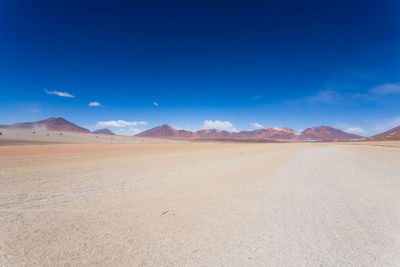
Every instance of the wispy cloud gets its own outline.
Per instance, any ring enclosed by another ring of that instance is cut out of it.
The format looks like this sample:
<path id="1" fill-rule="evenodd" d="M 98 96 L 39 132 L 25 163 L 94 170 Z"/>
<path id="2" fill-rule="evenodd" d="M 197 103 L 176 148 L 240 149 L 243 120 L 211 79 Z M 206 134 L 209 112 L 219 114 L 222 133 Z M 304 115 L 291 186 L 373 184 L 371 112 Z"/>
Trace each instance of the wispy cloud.
<path id="1" fill-rule="evenodd" d="M 122 120 L 115 120 L 113 121 L 100 121 L 96 123 L 97 126 L 106 127 L 132 127 L 140 125 L 145 125 L 149 124 L 145 121 L 135 121 L 129 122 Z"/>
<path id="2" fill-rule="evenodd" d="M 377 132 L 381 132 L 389 130 L 398 126 L 400 126 L 400 116 L 397 117 L 389 118 L 385 120 L 381 123 L 376 124 L 374 127 Z"/>
<path id="3" fill-rule="evenodd" d="M 215 121 L 209 120 L 205 120 L 202 126 L 204 130 L 205 129 L 215 129 L 231 131 L 232 132 L 237 131 L 230 121 L 221 121 L 217 120 Z"/>
<path id="4" fill-rule="evenodd" d="M 383 95 L 396 94 L 400 94 L 400 83 L 397 84 L 393 83 L 388 83 L 371 89 L 371 92 L 378 95 Z"/>
<path id="5" fill-rule="evenodd" d="M 257 100 L 261 98 L 261 96 L 259 95 L 256 95 L 252 96 L 252 98 L 253 100 Z"/>
<path id="6" fill-rule="evenodd" d="M 157 107 L 159 106 L 158 102 L 153 102 L 153 105 Z"/>
<path id="7" fill-rule="evenodd" d="M 74 98 L 75 96 L 68 93 L 69 92 L 53 91 L 49 91 L 45 89 L 46 94 L 52 95 L 56 95 L 61 97 Z"/>
<path id="8" fill-rule="evenodd" d="M 99 102 L 95 101 L 91 102 L 88 104 L 88 106 L 93 107 L 100 107 L 101 105 Z"/>
<path id="9" fill-rule="evenodd" d="M 349 128 L 345 128 L 344 131 L 351 133 L 358 134 L 362 134 L 366 132 L 365 130 L 359 127 L 347 127 Z"/>
<path id="10" fill-rule="evenodd" d="M 319 103 L 331 104 L 335 104 L 340 101 L 342 97 L 340 92 L 337 91 L 332 89 L 326 89 L 328 90 L 323 90 L 316 93 L 318 94 L 309 97 L 307 100 L 310 102 Z"/>
<path id="11" fill-rule="evenodd" d="M 248 123 L 254 128 L 259 129 L 263 128 L 263 125 L 262 125 L 257 122 L 250 122 L 252 123 Z"/>
<path id="12" fill-rule="evenodd" d="M 333 126 L 342 130 L 346 132 L 361 135 L 367 133 L 367 131 L 363 128 L 357 125 L 350 125 L 347 123 L 339 122 L 335 122 Z"/>
<path id="13" fill-rule="evenodd" d="M 307 102 L 311 104 L 328 104 L 332 105 L 341 104 L 353 104 L 361 102 L 369 103 L 373 102 L 380 103 L 385 103 L 389 100 L 394 100 L 391 97 L 395 95 L 400 96 L 400 83 L 388 83 L 375 87 L 371 89 L 363 90 L 356 92 L 352 90 L 337 89 L 337 87 L 333 87 L 323 90 L 318 91 L 312 95 L 304 97 L 297 99 L 289 100 L 285 101 L 286 104 L 291 106 L 300 105 Z"/>

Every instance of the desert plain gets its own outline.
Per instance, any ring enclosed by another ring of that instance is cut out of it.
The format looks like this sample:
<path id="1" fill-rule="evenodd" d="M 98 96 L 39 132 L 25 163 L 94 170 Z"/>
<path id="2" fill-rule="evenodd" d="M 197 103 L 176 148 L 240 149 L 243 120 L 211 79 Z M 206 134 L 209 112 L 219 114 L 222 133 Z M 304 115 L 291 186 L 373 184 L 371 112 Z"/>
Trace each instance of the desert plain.
<path id="1" fill-rule="evenodd" d="M 151 266 L 213 266 L 217 265 L 238 266 L 393 266 L 400 264 L 400 142 L 314 143 L 197 143 L 144 138 L 83 134 L 29 133 L 22 131 L 3 133 L 0 143 L 0 266 L 116 265 Z"/>

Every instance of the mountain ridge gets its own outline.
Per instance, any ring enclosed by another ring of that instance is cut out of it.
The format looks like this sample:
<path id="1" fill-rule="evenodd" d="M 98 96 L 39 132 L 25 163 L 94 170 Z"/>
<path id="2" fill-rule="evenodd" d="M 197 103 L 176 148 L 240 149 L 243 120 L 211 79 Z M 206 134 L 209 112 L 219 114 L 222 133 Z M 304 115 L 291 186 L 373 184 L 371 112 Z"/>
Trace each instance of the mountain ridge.
<path id="1" fill-rule="evenodd" d="M 17 123 L 9 125 L 0 125 L 0 128 L 7 129 L 12 129 L 33 130 L 38 130 L 59 131 L 76 132 L 87 133 L 91 133 L 88 129 L 81 127 L 61 117 L 55 118 L 57 117 L 52 117 L 47 119 L 39 121 L 31 122 L 27 122 Z"/>
<path id="2" fill-rule="evenodd" d="M 172 138 L 195 139 L 222 139 L 245 140 L 261 140 L 284 141 L 343 141 L 360 140 L 365 137 L 345 132 L 339 129 L 336 129 L 330 126 L 321 126 L 309 128 L 299 133 L 290 128 L 276 129 L 278 128 L 260 129 L 249 131 L 231 132 L 214 129 L 208 129 L 196 131 L 195 132 L 183 130 L 177 130 L 166 124 L 164 124 L 145 131 L 144 131 L 136 135 L 142 137 L 159 137 Z"/>
<path id="3" fill-rule="evenodd" d="M 301 133 L 298 138 L 299 139 L 305 141 L 336 141 L 347 140 L 345 141 L 358 140 L 364 138 L 364 137 L 357 135 L 345 132 L 339 129 L 334 128 L 330 126 L 320 126 L 316 127 L 308 128 L 301 132 Z"/>
<path id="4" fill-rule="evenodd" d="M 354 134 L 348 133 L 342 130 L 334 128 L 330 126 L 320 126 L 308 128 L 301 132 L 297 132 L 289 128 L 277 129 L 279 128 L 260 129 L 248 131 L 231 132 L 215 129 L 205 129 L 196 131 L 180 130 L 175 129 L 167 124 L 163 124 L 141 132 L 134 136 L 143 137 L 153 137 L 200 140 L 234 140 L 241 141 L 301 141 L 305 142 L 322 141 L 362 141 L 360 140 L 371 141 L 400 140 L 400 125 L 394 128 L 379 134 L 369 137 L 364 137 Z M 61 117 L 52 117 L 47 119 L 38 121 L 17 123 L 6 125 L 0 125 L 0 129 L 44 130 L 55 131 L 61 131 L 87 133 L 92 133 L 87 129 L 79 126 Z M 114 135 L 114 133 L 108 129 L 104 128 L 91 132 L 97 134 L 107 134 Z"/>

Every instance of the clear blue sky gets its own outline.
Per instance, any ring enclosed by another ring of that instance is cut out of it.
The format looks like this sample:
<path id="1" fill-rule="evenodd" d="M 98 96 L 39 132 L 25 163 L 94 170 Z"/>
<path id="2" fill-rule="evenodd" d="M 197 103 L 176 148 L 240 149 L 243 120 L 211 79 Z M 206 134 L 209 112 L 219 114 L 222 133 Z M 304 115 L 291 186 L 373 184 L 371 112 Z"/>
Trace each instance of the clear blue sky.
<path id="1" fill-rule="evenodd" d="M 231 123 L 236 130 L 253 129 L 254 121 L 265 127 L 290 127 L 296 130 L 319 125 L 330 125 L 367 136 L 400 123 L 400 0 L 321 1 L 119 1 L 0 1 L 0 124 L 44 119 L 48 117 L 63 117 L 82 126 L 99 129 L 98 122 L 123 120 L 130 123 L 109 128 L 121 133 L 132 133 L 164 123 L 177 127 L 192 129 L 203 128 L 205 120 L 212 120 L 207 124 L 229 129 Z M 87 105 L 95 101 L 101 104 L 100 108 Z M 131 122 L 146 121 L 146 125 Z M 67 97 L 60 91 L 75 97 Z"/>

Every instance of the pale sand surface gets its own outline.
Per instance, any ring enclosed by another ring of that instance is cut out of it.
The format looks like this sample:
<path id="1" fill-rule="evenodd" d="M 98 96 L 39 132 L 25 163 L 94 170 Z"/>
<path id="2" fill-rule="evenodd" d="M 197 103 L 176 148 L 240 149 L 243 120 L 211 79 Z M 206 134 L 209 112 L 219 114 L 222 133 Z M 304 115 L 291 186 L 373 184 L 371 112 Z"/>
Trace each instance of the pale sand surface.
<path id="1" fill-rule="evenodd" d="M 84 144 L 97 143 L 123 144 L 142 143 L 187 143 L 183 141 L 152 138 L 145 138 L 130 136 L 113 135 L 82 133 L 59 131 L 48 131 L 26 130 L 2 129 L 0 127 L 0 146 L 15 145 L 31 145 L 46 144 L 69 143 L 80 143 Z"/>
<path id="2" fill-rule="evenodd" d="M 116 265 L 181 266 L 213 266 L 217 265 L 238 266 L 394 266 L 400 264 L 400 148 L 392 147 L 333 144 L 62 144 L 54 145 L 0 146 L 0 266 Z"/>
<path id="3" fill-rule="evenodd" d="M 400 148 L 400 141 L 365 141 L 363 142 L 353 142 L 341 143 L 344 144 L 360 145 L 367 146 L 376 146 L 391 147 L 395 147 Z"/>

